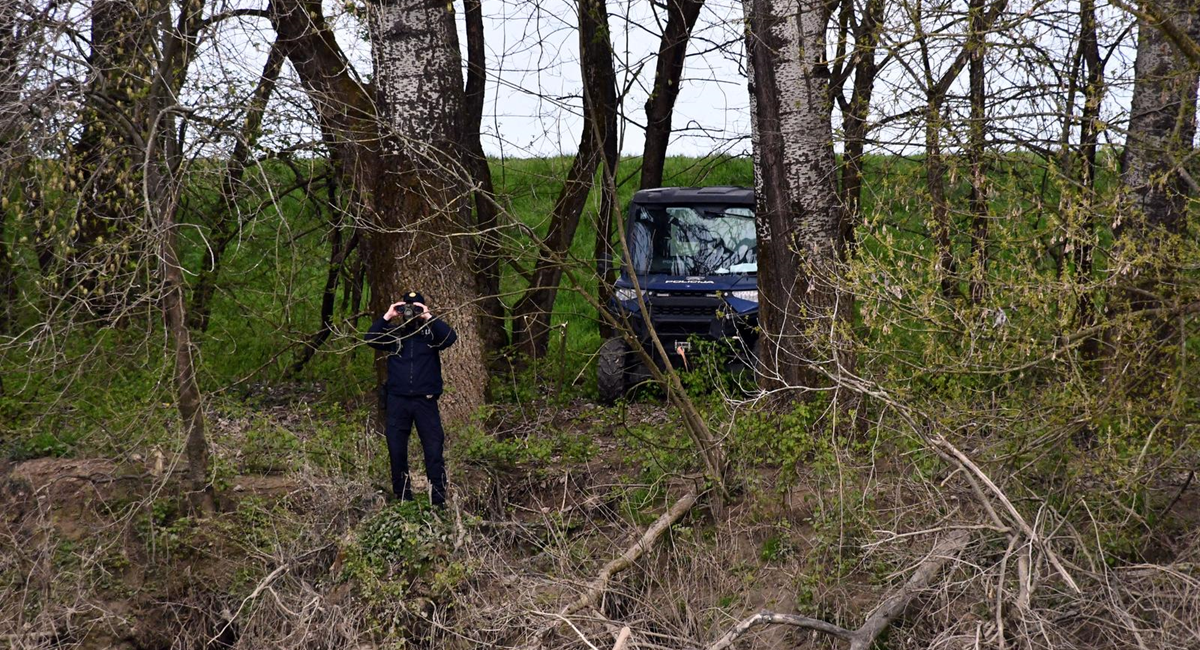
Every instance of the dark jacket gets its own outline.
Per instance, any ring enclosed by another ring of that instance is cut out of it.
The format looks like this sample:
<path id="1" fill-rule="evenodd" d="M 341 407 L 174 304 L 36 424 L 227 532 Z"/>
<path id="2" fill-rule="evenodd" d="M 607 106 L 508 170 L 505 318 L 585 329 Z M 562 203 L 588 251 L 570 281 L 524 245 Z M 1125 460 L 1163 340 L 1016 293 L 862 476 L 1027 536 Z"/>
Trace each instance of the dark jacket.
<path id="1" fill-rule="evenodd" d="M 388 353 L 386 390 L 389 394 L 406 396 L 429 395 L 440 395 L 443 391 L 443 384 L 439 352 L 451 346 L 457 339 L 457 335 L 448 324 L 435 318 L 425 323 L 414 332 L 405 333 L 401 327 L 391 325 L 380 316 L 371 326 L 364 338 L 371 347 Z"/>

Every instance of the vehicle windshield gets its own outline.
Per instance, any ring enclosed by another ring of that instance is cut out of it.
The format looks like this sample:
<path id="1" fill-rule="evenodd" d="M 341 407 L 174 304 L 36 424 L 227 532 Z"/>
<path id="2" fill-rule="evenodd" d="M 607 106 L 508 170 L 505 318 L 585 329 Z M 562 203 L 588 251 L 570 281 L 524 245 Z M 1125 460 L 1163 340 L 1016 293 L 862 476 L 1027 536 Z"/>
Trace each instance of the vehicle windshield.
<path id="1" fill-rule="evenodd" d="M 633 270 L 638 274 L 662 274 L 686 276 L 757 273 L 755 220 L 753 210 L 746 207 L 706 206 L 635 206 L 628 232 L 628 242 Z"/>

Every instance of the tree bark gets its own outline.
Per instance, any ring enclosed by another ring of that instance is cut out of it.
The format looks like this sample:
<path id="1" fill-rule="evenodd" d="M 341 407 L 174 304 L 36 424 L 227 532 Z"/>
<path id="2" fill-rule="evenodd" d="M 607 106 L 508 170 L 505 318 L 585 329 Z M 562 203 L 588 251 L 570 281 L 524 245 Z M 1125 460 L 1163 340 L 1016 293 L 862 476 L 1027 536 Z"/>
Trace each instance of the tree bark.
<path id="1" fill-rule="evenodd" d="M 1196 126 L 1196 99 L 1200 70 L 1168 35 L 1179 30 L 1194 42 L 1200 34 L 1200 4 L 1193 0 L 1166 0 L 1155 4 L 1156 18 L 1139 17 L 1134 85 L 1126 143 L 1121 162 L 1121 180 L 1124 202 L 1114 232 L 1114 264 L 1118 274 L 1127 276 L 1127 289 L 1118 290 L 1109 303 L 1109 312 L 1151 310 L 1170 300 L 1178 266 L 1175 241 L 1186 231 L 1187 206 L 1192 194 L 1184 166 L 1192 150 Z M 1156 319 L 1152 326 L 1159 342 L 1171 337 L 1174 329 L 1167 319 Z M 1105 344 L 1116 353 L 1122 333 L 1110 327 L 1105 333 Z"/>
<path id="2" fill-rule="evenodd" d="M 668 19 L 660 40 L 653 90 L 645 105 L 647 120 L 639 189 L 656 188 L 662 186 L 666 153 L 672 131 L 672 120 L 674 107 L 679 91 L 690 36 L 705 0 L 667 0 Z"/>
<path id="3" fill-rule="evenodd" d="M 1186 225 L 1186 204 L 1191 190 L 1180 172 L 1184 158 L 1191 150 L 1195 129 L 1195 106 L 1197 86 L 1197 69 L 1160 28 L 1140 18 L 1134 74 L 1135 78 L 1126 145 L 1121 163 L 1121 181 L 1128 195 L 1132 213 L 1116 226 L 1119 234 L 1135 239 L 1182 233 Z M 1164 19 L 1172 22 L 1195 40 L 1198 32 L 1197 3 L 1193 0 L 1165 0 L 1158 3 L 1158 10 Z"/>
<path id="4" fill-rule="evenodd" d="M 173 98 L 178 96 L 196 49 L 196 39 L 204 8 L 203 3 L 198 1 L 186 4 L 178 16 L 176 25 L 164 33 L 162 55 L 150 80 L 144 105 L 147 118 L 147 128 L 141 143 L 143 207 L 147 210 L 158 239 L 158 257 L 163 291 L 161 301 L 165 324 L 173 342 L 177 407 L 184 427 L 189 505 L 194 512 L 208 514 L 215 510 L 212 486 L 208 480 L 209 456 L 201 394 L 196 376 L 196 352 L 187 323 L 186 286 L 179 257 L 177 213 L 182 185 L 175 176 L 182 165 L 182 141 L 175 135 Z"/>
<path id="5" fill-rule="evenodd" d="M 846 298 L 839 286 L 839 264 L 844 244 L 834 176 L 835 167 L 829 99 L 829 74 L 825 59 L 825 31 L 829 16 L 828 4 L 820 0 L 744 0 L 751 79 L 751 100 L 757 200 L 759 319 L 765 344 L 760 365 L 760 385 L 767 389 L 825 384 L 814 364 L 820 364 L 835 375 L 850 360 L 842 345 L 847 316 Z"/>
<path id="6" fill-rule="evenodd" d="M 971 275 L 969 283 L 969 292 L 972 303 L 978 304 L 983 301 L 986 288 L 986 276 L 988 257 L 987 245 L 989 225 L 985 155 L 986 139 L 985 73 L 986 36 L 984 22 L 984 0 L 969 0 L 970 36 L 967 47 L 970 59 L 968 68 L 970 105 L 968 151 L 971 179 L 969 206 L 972 217 L 971 238 Z"/>
<path id="7" fill-rule="evenodd" d="M 18 24 L 17 7 L 12 3 L 4 3 L 0 8 L 0 152 L 4 152 L 0 162 L 0 192 L 4 205 L 0 206 L 0 335 L 11 333 L 15 321 L 17 286 L 7 226 L 11 214 L 19 211 L 15 180 L 28 154 L 20 144 L 20 95 L 25 82 L 16 65 L 18 53 L 24 39 Z M 0 394 L 4 393 L 0 382 Z"/>
<path id="8" fill-rule="evenodd" d="M 482 316 L 472 264 L 474 255 L 469 202 L 470 177 L 463 165 L 464 83 L 453 6 L 436 0 L 388 0 L 370 3 L 370 28 L 375 69 L 376 96 L 384 151 L 379 174 L 375 180 L 376 209 L 371 224 L 368 272 L 372 289 L 371 308 L 380 315 L 408 290 L 422 291 L 434 313 L 451 323 L 459 333 L 459 342 L 442 354 L 442 368 L 449 390 L 443 400 L 443 411 L 449 421 L 465 421 L 483 401 L 487 375 L 480 330 Z"/>
<path id="9" fill-rule="evenodd" d="M 1093 208 L 1096 186 L 1095 174 L 1099 134 L 1103 126 L 1100 121 L 1100 108 L 1104 94 L 1103 64 L 1099 51 L 1094 0 L 1081 0 L 1080 7 L 1081 29 L 1080 50 L 1087 77 L 1084 88 L 1084 103 L 1080 133 L 1079 180 L 1082 198 L 1080 208 L 1078 232 L 1075 237 L 1073 256 L 1076 277 L 1082 285 L 1077 302 L 1077 325 L 1082 330 L 1092 327 L 1095 321 L 1095 305 L 1088 285 L 1092 280 L 1094 265 L 1094 245 L 1096 230 Z M 1085 359 L 1095 359 L 1099 352 L 1099 339 L 1089 336 L 1080 348 Z"/>
<path id="10" fill-rule="evenodd" d="M 614 258 L 613 237 L 614 227 L 620 227 L 620 210 L 618 205 L 616 176 L 619 160 L 617 120 L 618 109 L 615 72 L 613 66 L 611 41 L 608 30 L 606 0 L 595 0 L 587 3 L 595 15 L 589 20 L 602 28 L 604 39 L 592 39 L 590 56 L 595 76 L 588 92 L 597 100 L 600 119 L 594 120 L 592 126 L 596 140 L 601 144 L 602 162 L 601 206 L 597 218 L 595 244 L 593 258 L 601 268 L 597 269 L 598 280 L 597 295 L 602 305 L 610 304 L 612 296 L 612 285 L 616 276 L 614 268 L 602 268 L 600 260 Z M 597 323 L 601 339 L 609 338 L 615 334 L 602 317 Z"/>
<path id="11" fill-rule="evenodd" d="M 474 193 L 475 220 L 477 236 L 475 267 L 482 318 L 480 328 L 486 356 L 494 355 L 509 344 L 505 322 L 505 307 L 500 296 L 500 244 L 492 175 L 481 141 L 482 122 L 485 102 L 486 74 L 486 56 L 484 27 L 481 0 L 465 0 L 465 17 L 468 60 L 466 70 L 465 103 L 465 143 L 468 165 L 476 187 Z"/>
<path id="12" fill-rule="evenodd" d="M 581 75 L 584 81 L 583 104 L 583 123 L 579 148 L 552 213 L 550 226 L 545 242 L 554 254 L 540 256 L 535 266 L 531 283 L 513 310 L 514 342 L 520 352 L 533 359 L 545 356 L 549 341 L 550 319 L 563 271 L 562 259 L 569 250 L 601 159 L 605 161 L 606 169 L 614 168 L 616 156 L 616 82 L 604 0 L 578 0 Z M 597 248 L 601 246 L 601 239 L 607 242 L 612 225 L 605 212 L 608 199 L 604 199 L 598 223 Z"/>
<path id="13" fill-rule="evenodd" d="M 155 40 L 188 43 L 184 32 L 172 37 L 170 2 L 161 0 L 136 3 L 123 0 L 97 0 L 90 8 L 90 49 L 87 61 L 89 79 L 85 102 L 80 113 L 81 135 L 69 150 L 67 171 L 82 188 L 76 220 L 67 232 L 62 287 L 77 290 L 75 298 L 88 300 L 98 312 L 107 312 L 118 302 L 112 294 L 128 291 L 136 284 L 122 279 L 129 260 L 136 257 L 136 251 L 121 245 L 129 244 L 140 219 L 141 151 L 130 131 L 146 132 L 155 116 L 149 103 L 158 70 L 168 55 Z M 180 21 L 178 29 L 191 28 Z M 172 80 L 160 79 L 170 86 Z"/>
<path id="14" fill-rule="evenodd" d="M 855 37 L 854 56 L 854 81 L 850 102 L 843 107 L 844 152 L 841 172 L 842 222 L 842 237 L 848 247 L 852 247 L 855 241 L 854 232 L 861 215 L 861 199 L 865 142 L 868 129 L 868 119 L 874 83 L 877 72 L 875 53 L 882 30 L 884 0 L 868 0 Z"/>
<path id="15" fill-rule="evenodd" d="M 379 136 L 375 114 L 375 107 L 368 88 L 364 88 L 349 72 L 350 65 L 337 43 L 335 36 L 325 20 L 319 0 L 271 0 L 269 7 L 270 18 L 277 35 L 276 45 L 292 65 L 314 107 L 324 140 L 330 145 L 340 178 L 339 185 L 349 192 L 347 204 L 359 204 L 361 211 L 369 212 L 373 197 L 371 191 L 379 162 L 373 145 Z"/>

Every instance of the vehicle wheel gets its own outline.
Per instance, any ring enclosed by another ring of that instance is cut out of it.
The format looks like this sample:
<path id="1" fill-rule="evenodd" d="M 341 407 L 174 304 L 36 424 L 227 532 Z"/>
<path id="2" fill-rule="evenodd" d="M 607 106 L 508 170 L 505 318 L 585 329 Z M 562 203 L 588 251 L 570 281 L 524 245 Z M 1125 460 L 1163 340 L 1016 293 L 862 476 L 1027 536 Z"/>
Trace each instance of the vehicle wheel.
<path id="1" fill-rule="evenodd" d="M 599 350 L 598 359 L 598 384 L 600 401 L 604 404 L 610 405 L 623 395 L 626 389 L 626 363 L 628 350 L 624 341 L 618 337 L 607 339 Z"/>

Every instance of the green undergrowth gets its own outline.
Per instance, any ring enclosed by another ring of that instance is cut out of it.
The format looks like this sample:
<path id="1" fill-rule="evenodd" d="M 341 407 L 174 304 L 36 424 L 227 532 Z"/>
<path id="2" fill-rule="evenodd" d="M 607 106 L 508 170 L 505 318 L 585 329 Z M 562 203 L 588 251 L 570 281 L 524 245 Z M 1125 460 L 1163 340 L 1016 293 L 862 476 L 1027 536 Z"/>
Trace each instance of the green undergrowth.
<path id="1" fill-rule="evenodd" d="M 550 463 L 569 464 L 585 463 L 596 455 L 598 450 L 595 440 L 585 432 L 568 430 L 564 431 L 540 431 L 518 436 L 497 437 L 476 424 L 459 430 L 454 441 L 454 454 L 462 462 L 471 463 L 503 471 L 514 471 L 518 469 L 535 469 Z"/>
<path id="2" fill-rule="evenodd" d="M 451 511 L 432 507 L 422 494 L 416 500 L 392 504 L 360 524 L 345 549 L 340 579 L 351 583 L 359 594 L 371 607 L 376 624 L 388 629 L 403 626 L 409 607 L 427 599 L 439 606 L 447 604 L 477 567 L 477 562 L 454 552 L 457 534 Z"/>

